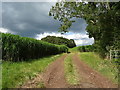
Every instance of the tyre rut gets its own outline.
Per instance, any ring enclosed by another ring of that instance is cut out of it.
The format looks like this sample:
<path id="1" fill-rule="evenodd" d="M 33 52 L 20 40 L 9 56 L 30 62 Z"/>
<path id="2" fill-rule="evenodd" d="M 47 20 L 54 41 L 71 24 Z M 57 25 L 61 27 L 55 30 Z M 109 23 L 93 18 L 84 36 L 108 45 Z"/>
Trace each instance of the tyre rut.
<path id="1" fill-rule="evenodd" d="M 67 88 L 68 87 L 66 81 L 65 82 L 64 71 L 64 60 L 67 55 L 63 55 L 63 56 L 59 58 L 59 59 L 55 61 L 50 65 L 48 67 L 42 76 L 43 77 L 43 81 L 45 85 L 46 88 Z"/>

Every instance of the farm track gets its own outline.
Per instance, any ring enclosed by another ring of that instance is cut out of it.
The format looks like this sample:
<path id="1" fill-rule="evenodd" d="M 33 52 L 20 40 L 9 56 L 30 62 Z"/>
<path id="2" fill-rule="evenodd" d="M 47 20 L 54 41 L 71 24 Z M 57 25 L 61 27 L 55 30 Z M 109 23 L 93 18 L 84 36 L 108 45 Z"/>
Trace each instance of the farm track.
<path id="1" fill-rule="evenodd" d="M 65 80 L 64 73 L 64 60 L 67 55 L 65 55 L 63 56 L 51 64 L 46 70 L 43 75 L 43 80 L 46 88 L 67 88 L 68 86 Z"/>
<path id="2" fill-rule="evenodd" d="M 77 52 L 76 54 L 75 52 L 72 58 L 73 62 L 73 63 L 76 67 L 77 71 L 78 72 L 80 81 L 78 85 L 69 85 L 66 81 L 64 73 L 64 60 L 67 55 L 68 54 L 65 54 L 59 58 L 49 65 L 45 71 L 41 74 L 40 74 L 35 78 L 33 80 L 29 81 L 22 86 L 21 88 L 37 88 L 35 87 L 39 84 L 37 83 L 43 82 L 46 89 L 47 88 L 117 88 L 117 85 L 115 85 L 105 77 L 98 72 L 94 70 L 87 65 L 79 59 Z"/>

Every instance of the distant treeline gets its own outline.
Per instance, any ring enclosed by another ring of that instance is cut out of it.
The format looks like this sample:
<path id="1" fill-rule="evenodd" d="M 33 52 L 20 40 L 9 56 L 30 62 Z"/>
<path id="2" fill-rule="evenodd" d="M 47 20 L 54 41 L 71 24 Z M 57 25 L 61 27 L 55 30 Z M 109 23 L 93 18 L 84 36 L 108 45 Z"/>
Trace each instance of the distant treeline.
<path id="1" fill-rule="evenodd" d="M 88 45 L 84 46 L 78 46 L 77 49 L 81 52 L 91 52 L 96 51 L 94 46 L 92 45 Z"/>
<path id="2" fill-rule="evenodd" d="M 68 47 L 64 45 L 56 45 L 49 43 L 39 40 L 38 40 L 31 38 L 25 37 L 21 37 L 18 35 L 6 34 L 2 33 L 1 36 L 2 34 L 2 58 L 3 60 L 16 61 L 23 61 L 31 59 L 35 59 L 45 56 L 57 54 L 61 53 L 66 52 L 68 51 Z"/>
<path id="3" fill-rule="evenodd" d="M 73 39 L 69 39 L 71 40 L 61 37 L 51 36 L 47 36 L 47 37 L 40 39 L 43 41 L 44 41 L 55 44 L 60 45 L 65 45 L 69 47 L 70 48 L 76 47 L 76 45 Z"/>

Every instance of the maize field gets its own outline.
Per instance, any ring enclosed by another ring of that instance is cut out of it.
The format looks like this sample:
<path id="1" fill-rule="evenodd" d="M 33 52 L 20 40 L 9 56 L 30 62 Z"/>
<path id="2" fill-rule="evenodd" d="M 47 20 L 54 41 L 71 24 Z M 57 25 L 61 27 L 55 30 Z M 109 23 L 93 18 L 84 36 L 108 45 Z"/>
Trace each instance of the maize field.
<path id="1" fill-rule="evenodd" d="M 18 35 L 14 35 L 7 33 L 8 34 L 1 33 L 2 35 L 2 59 L 5 61 L 23 61 L 31 59 L 35 59 L 50 55 L 60 54 L 61 53 L 66 52 L 68 51 L 68 47 L 64 45 L 57 45 L 49 43 L 39 40 L 38 40 L 31 38 L 25 37 L 21 37 Z"/>

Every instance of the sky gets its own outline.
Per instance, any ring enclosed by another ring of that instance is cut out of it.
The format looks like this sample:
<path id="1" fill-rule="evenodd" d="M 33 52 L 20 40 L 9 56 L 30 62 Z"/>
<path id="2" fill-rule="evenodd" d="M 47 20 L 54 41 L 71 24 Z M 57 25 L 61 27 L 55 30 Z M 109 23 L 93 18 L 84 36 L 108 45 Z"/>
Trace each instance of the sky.
<path id="1" fill-rule="evenodd" d="M 70 39 L 74 39 L 77 46 L 86 45 L 90 45 L 94 43 L 94 39 L 92 38 L 88 38 L 87 32 L 85 30 L 87 25 L 84 19 L 80 18 L 81 19 L 76 19 L 76 21 L 69 30 L 71 31 L 65 34 L 64 35 L 59 32 L 58 32 L 60 25 L 61 22 L 58 21 L 53 19 L 53 17 L 50 17 L 48 14 L 51 7 L 52 6 L 56 3 L 54 2 L 3 2 L 2 5 L 2 26 L 0 26 L 0 32 L 6 33 L 10 33 L 18 35 L 25 37 L 29 37 L 34 38 L 40 40 L 40 39 L 49 35 L 52 36 L 61 36 Z"/>

